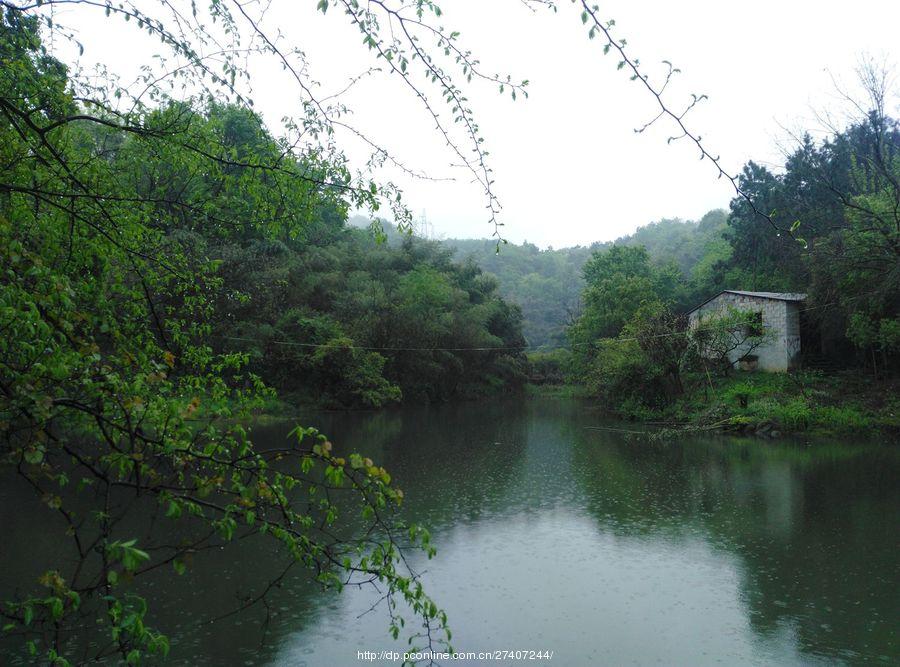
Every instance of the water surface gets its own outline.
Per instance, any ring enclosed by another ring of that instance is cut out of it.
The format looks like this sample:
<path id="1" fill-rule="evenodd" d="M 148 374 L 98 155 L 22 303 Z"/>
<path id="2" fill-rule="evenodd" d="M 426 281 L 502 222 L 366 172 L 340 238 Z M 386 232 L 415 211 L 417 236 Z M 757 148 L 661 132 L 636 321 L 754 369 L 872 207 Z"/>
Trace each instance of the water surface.
<path id="1" fill-rule="evenodd" d="M 439 554 L 433 561 L 415 558 L 429 592 L 448 612 L 456 650 L 529 649 L 554 651 L 553 665 L 627 665 L 897 664 L 900 660 L 900 559 L 900 457 L 896 443 L 861 442 L 850 439 L 807 442 L 694 437 L 651 443 L 615 429 L 636 427 L 610 424 L 582 403 L 564 400 L 492 401 L 371 413 L 309 413 L 300 417 L 329 434 L 339 452 L 361 451 L 386 467 L 406 494 L 405 517 L 430 527 Z M 158 623 L 174 639 L 170 664 L 331 666 L 357 664 L 357 650 L 405 650 L 405 643 L 389 639 L 385 612 L 364 613 L 376 598 L 373 590 L 322 591 L 303 577 L 291 578 L 277 594 L 267 616 L 258 608 L 212 624 L 197 621 L 234 607 L 238 594 L 254 591 L 283 563 L 266 542 L 209 554 L 182 578 L 161 579 L 152 592 Z M 4 513 L 20 536 L 35 530 L 28 503 L 7 496 Z M 277 422 L 253 429 L 259 444 L 280 444 L 292 425 Z M 1 561 L 15 571 L 24 551 L 9 546 Z"/>

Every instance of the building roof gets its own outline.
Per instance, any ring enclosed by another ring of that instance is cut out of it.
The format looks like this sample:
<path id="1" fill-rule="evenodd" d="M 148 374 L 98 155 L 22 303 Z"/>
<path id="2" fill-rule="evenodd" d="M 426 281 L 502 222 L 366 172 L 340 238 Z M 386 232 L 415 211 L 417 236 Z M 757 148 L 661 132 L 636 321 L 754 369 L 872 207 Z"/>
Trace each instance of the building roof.
<path id="1" fill-rule="evenodd" d="M 759 298 L 786 301 L 804 301 L 807 296 L 805 293 L 791 293 L 769 292 L 759 292 L 736 290 L 723 290 L 688 311 L 688 314 L 697 310 L 722 294 L 728 293 Z"/>

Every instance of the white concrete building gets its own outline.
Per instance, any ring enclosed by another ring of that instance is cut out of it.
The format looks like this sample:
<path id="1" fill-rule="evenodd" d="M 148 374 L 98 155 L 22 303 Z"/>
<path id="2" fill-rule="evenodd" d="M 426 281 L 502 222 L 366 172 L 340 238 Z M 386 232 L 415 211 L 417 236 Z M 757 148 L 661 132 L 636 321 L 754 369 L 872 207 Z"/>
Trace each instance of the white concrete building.
<path id="1" fill-rule="evenodd" d="M 806 298 L 806 294 L 796 293 L 754 292 L 734 290 L 724 290 L 688 312 L 689 327 L 697 328 L 705 317 L 726 312 L 730 308 L 759 313 L 759 323 L 766 335 L 764 342 L 754 348 L 749 344 L 741 344 L 727 354 L 732 364 L 746 370 L 759 369 L 769 371 L 786 371 L 795 367 L 799 362 L 801 341 L 799 315 L 800 305 Z"/>

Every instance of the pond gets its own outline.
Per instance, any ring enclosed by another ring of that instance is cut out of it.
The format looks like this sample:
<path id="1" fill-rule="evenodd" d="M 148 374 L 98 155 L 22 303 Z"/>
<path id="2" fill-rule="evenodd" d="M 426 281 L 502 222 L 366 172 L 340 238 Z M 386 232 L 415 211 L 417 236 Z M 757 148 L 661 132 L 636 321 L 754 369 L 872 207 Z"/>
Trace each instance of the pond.
<path id="1" fill-rule="evenodd" d="M 690 664 L 897 664 L 900 660 L 900 450 L 895 443 L 853 439 L 810 441 L 691 437 L 655 442 L 626 433 L 636 426 L 610 423 L 582 402 L 560 399 L 505 399 L 432 407 L 412 407 L 372 413 L 306 413 L 297 417 L 329 434 L 339 452 L 360 451 L 388 469 L 405 495 L 405 518 L 429 526 L 438 552 L 434 559 L 414 558 L 429 592 L 448 613 L 457 651 L 522 650 L 553 651 L 551 662 L 559 665 Z M 303 577 L 289 579 L 275 595 L 268 614 L 258 607 L 209 624 L 204 621 L 236 607 L 239 595 L 256 590 L 281 561 L 266 542 L 203 555 L 204 562 L 181 577 L 159 578 L 150 594 L 157 625 L 173 638 L 169 664 L 332 666 L 359 664 L 358 651 L 406 650 L 405 642 L 390 639 L 386 611 L 365 612 L 379 595 L 371 589 L 324 592 Z M 3 490 L 2 520 L 15 539 L 5 544 L 0 559 L 6 589 L 36 552 L 53 550 L 52 537 L 40 531 L 40 509 L 10 487 Z M 294 422 L 256 425 L 254 435 L 259 444 L 280 444 Z"/>

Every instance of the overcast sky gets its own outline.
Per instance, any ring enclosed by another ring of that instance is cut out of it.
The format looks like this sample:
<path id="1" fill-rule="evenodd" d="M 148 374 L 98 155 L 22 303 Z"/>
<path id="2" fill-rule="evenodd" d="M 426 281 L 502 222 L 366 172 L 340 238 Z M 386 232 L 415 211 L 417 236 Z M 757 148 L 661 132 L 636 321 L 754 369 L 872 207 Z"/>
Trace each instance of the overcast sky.
<path id="1" fill-rule="evenodd" d="M 504 235 L 511 241 L 558 247 L 613 239 L 663 216 L 696 219 L 711 208 L 726 207 L 734 192 L 687 144 L 665 142 L 673 128 L 662 125 L 640 135 L 633 131 L 653 115 L 653 100 L 587 38 L 576 11 L 563 0 L 559 14 L 529 11 L 516 0 L 442 0 L 444 26 L 461 32 L 461 42 L 479 57 L 485 70 L 505 72 L 530 80 L 530 99 L 514 102 L 486 86 L 474 86 L 469 95 L 484 134 L 503 211 Z M 651 73 L 663 73 L 662 59 L 670 60 L 683 71 L 671 88 L 673 104 L 692 93 L 705 93 L 710 99 L 690 113 L 689 124 L 733 172 L 750 158 L 777 167 L 790 130 L 820 128 L 814 110 L 845 108 L 835 93 L 833 77 L 851 87 L 854 68 L 864 53 L 896 63 L 897 27 L 900 23 L 900 2 L 861 0 L 855 2 L 762 0 L 750 3 L 697 0 L 619 0 L 601 3 L 603 16 L 615 19 L 617 33 Z M 418 214 L 424 212 L 437 237 L 488 237 L 491 233 L 480 188 L 449 165 L 454 161 L 416 100 L 391 77 L 375 75 L 354 88 L 343 100 L 354 110 L 353 122 L 405 162 L 436 177 L 458 176 L 457 182 L 426 182 L 392 174 L 404 189 L 408 203 Z M 373 63 L 357 32 L 338 12 L 316 13 L 314 0 L 278 4 L 268 20 L 308 54 L 311 75 L 321 83 L 321 91 L 336 92 Z M 97 14 L 79 27 L 87 58 L 107 62 L 127 76 L 147 54 L 136 44 L 132 31 L 114 29 Z M 256 105 L 271 123 L 296 109 L 296 95 L 270 61 L 252 70 Z M 363 156 L 362 148 L 346 138 L 349 155 Z"/>

